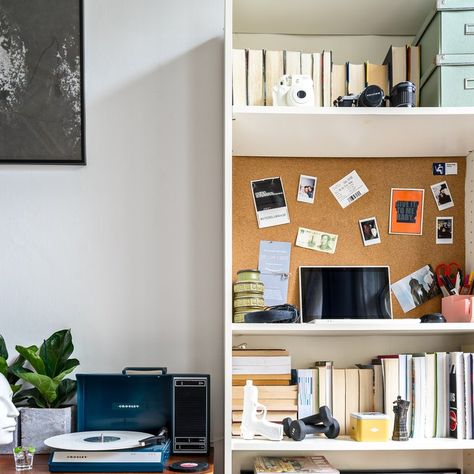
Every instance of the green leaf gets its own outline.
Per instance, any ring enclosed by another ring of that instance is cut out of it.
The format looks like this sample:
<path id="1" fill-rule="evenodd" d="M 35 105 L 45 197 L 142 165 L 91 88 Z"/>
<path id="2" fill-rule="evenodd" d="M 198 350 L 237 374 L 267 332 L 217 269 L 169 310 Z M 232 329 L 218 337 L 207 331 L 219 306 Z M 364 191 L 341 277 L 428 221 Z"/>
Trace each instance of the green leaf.
<path id="1" fill-rule="evenodd" d="M 40 357 L 38 353 L 39 350 L 37 346 L 33 346 L 25 347 L 17 345 L 16 349 L 21 356 L 27 361 L 28 361 L 38 374 L 45 374 L 45 365 L 43 361 Z M 13 373 L 17 373 L 16 369 Z"/>
<path id="2" fill-rule="evenodd" d="M 18 393 L 21 389 L 22 388 L 21 385 L 17 385 L 13 384 L 14 385 L 10 385 L 13 393 L 14 394 Z"/>
<path id="3" fill-rule="evenodd" d="M 37 388 L 32 388 L 30 389 L 23 390 L 17 395 L 19 396 L 14 396 L 13 400 L 16 406 L 28 406 L 32 408 L 50 408 L 49 404 L 44 400 Z"/>
<path id="4" fill-rule="evenodd" d="M 3 359 L 8 360 L 9 355 L 8 352 L 5 341 L 2 335 L 0 335 L 0 357 L 5 358 Z"/>
<path id="5" fill-rule="evenodd" d="M 39 351 L 39 355 L 44 362 L 45 370 L 45 374 L 52 378 L 56 377 L 64 371 L 67 362 L 74 349 L 72 341 L 71 331 L 68 329 L 64 330 L 58 331 L 53 334 L 46 340 L 42 344 Z"/>
<path id="6" fill-rule="evenodd" d="M 67 379 L 61 381 L 58 387 L 56 400 L 54 402 L 54 407 L 58 407 L 63 405 L 73 397 L 76 391 L 76 387 L 77 385 L 75 380 Z"/>
<path id="7" fill-rule="evenodd" d="M 59 384 L 59 382 L 54 380 L 47 376 L 42 374 L 33 373 L 23 369 L 16 369 L 15 372 L 18 377 L 32 385 L 37 388 L 41 395 L 46 401 L 49 404 L 55 400 L 57 396 L 56 392 Z"/>
<path id="8" fill-rule="evenodd" d="M 68 360 L 64 367 L 64 370 L 60 374 L 53 378 L 58 382 L 62 380 L 69 374 L 79 365 L 79 361 L 76 359 L 71 359 L 69 360 Z"/>
<path id="9" fill-rule="evenodd" d="M 14 373 L 14 369 L 18 368 L 22 368 L 25 362 L 25 358 L 23 356 L 19 355 L 15 360 L 9 367 L 7 379 L 11 385 L 15 384 L 19 379 Z"/>
<path id="10" fill-rule="evenodd" d="M 6 360 L 6 359 L 1 356 L 0 357 L 0 374 L 3 374 L 6 378 L 8 374 L 8 364 Z"/>

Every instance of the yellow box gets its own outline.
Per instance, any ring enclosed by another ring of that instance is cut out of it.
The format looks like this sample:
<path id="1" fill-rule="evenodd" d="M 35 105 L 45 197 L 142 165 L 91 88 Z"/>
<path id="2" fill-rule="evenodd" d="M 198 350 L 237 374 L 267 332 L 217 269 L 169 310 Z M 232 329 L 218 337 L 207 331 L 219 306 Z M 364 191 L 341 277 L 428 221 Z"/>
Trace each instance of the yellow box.
<path id="1" fill-rule="evenodd" d="M 362 412 L 360 413 L 351 413 L 350 418 L 351 421 L 350 426 L 350 434 L 351 438 L 357 441 L 374 442 L 384 442 L 390 440 L 390 423 L 388 415 L 382 413 L 370 412 Z"/>

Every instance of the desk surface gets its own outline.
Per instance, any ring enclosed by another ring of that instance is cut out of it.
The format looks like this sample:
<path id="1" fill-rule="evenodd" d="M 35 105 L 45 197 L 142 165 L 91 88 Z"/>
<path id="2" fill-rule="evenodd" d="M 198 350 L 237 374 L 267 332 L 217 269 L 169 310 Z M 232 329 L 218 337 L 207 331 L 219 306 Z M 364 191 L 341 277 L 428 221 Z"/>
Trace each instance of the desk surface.
<path id="1" fill-rule="evenodd" d="M 209 463 L 209 469 L 205 471 L 200 471 L 201 474 L 214 474 L 213 454 L 211 449 L 210 455 L 206 457 L 200 456 L 185 455 L 171 456 L 168 462 L 168 464 L 179 461 L 192 460 L 203 461 Z M 49 474 L 48 465 L 48 459 L 49 455 L 36 455 L 34 461 L 34 466 L 32 471 L 24 471 L 25 474 L 29 473 L 34 474 Z M 17 474 L 14 465 L 13 456 L 9 455 L 0 455 L 0 474 Z M 173 473 L 167 467 L 164 471 L 166 473 Z"/>

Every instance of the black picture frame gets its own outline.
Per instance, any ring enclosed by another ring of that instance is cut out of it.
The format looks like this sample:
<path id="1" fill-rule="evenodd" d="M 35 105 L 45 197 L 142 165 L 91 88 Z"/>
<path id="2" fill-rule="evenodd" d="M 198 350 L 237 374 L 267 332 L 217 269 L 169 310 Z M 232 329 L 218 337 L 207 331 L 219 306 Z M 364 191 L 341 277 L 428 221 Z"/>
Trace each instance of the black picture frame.
<path id="1" fill-rule="evenodd" d="M 84 52 L 83 0 L 0 0 L 0 35 L 3 39 L 0 45 L 2 56 L 8 60 L 10 69 L 0 68 L 0 164 L 41 164 L 86 165 L 85 141 Z"/>

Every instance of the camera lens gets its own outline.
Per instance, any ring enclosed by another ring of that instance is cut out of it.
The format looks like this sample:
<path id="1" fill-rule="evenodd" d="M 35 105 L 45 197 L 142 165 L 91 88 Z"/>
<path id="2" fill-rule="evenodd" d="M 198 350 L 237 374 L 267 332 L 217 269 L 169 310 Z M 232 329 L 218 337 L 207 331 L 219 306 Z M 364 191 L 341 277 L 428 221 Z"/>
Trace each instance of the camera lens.
<path id="1" fill-rule="evenodd" d="M 416 107 L 416 86 L 412 83 L 408 81 L 403 82 L 399 83 L 392 88 L 390 99 L 390 105 L 393 107 Z"/>
<path id="2" fill-rule="evenodd" d="M 297 95 L 297 97 L 301 99 L 305 98 L 307 94 L 306 93 L 304 90 L 298 90 Z"/>
<path id="3" fill-rule="evenodd" d="M 368 85 L 362 92 L 359 97 L 357 105 L 360 107 L 378 107 L 382 105 L 384 100 L 384 92 L 379 86 L 375 85 Z"/>

